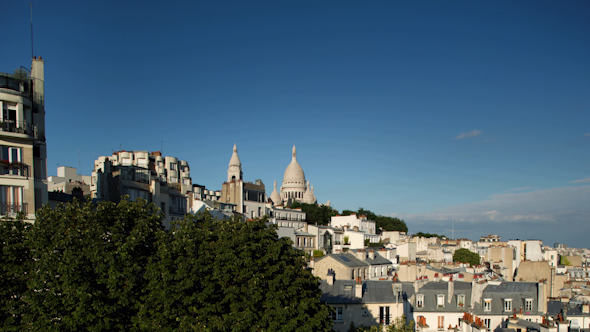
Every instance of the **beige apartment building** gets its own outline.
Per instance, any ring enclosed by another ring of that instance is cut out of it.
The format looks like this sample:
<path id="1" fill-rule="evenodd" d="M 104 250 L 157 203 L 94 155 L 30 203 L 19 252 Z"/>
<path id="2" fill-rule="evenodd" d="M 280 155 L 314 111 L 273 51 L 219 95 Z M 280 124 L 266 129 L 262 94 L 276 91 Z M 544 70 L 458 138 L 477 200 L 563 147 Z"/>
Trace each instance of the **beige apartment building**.
<path id="1" fill-rule="evenodd" d="M 47 184 L 45 125 L 44 84 L 44 59 L 33 57 L 30 71 L 23 67 L 16 70 L 14 74 L 0 73 L 0 149 L 0 216 L 13 216 L 20 212 L 25 213 L 26 220 L 35 221 L 35 211 L 48 201 Z"/>
<path id="2" fill-rule="evenodd" d="M 192 180 L 190 176 L 190 169 L 188 163 L 175 157 L 162 156 L 161 152 L 135 151 L 118 151 L 109 156 L 101 156 L 95 161 L 94 168 L 91 176 L 92 180 L 91 187 L 92 198 L 117 202 L 126 194 L 130 200 L 142 198 L 154 204 L 161 209 L 164 214 L 163 224 L 168 230 L 172 222 L 182 220 L 188 209 L 188 193 L 192 192 Z"/>

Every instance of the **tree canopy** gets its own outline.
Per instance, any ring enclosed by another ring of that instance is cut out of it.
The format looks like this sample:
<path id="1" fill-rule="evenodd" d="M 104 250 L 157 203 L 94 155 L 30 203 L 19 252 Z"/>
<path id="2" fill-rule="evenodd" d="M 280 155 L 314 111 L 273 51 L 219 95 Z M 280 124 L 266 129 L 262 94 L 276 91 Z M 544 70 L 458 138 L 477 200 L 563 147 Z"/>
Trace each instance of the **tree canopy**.
<path id="1" fill-rule="evenodd" d="M 479 265 L 480 263 L 481 258 L 480 258 L 479 254 L 473 252 L 469 250 L 464 248 L 461 248 L 456 250 L 453 256 L 453 261 L 456 262 L 468 263 L 472 266 Z"/>
<path id="2" fill-rule="evenodd" d="M 98 204 L 75 202 L 52 209 L 47 206 L 37 212 L 36 222 L 32 225 L 8 218 L 0 220 L 0 241 L 2 253 L 0 284 L 2 331 L 200 331 L 329 331 L 332 325 L 329 306 L 318 302 L 321 294 L 318 281 L 307 268 L 301 253 L 293 248 L 289 238 L 278 239 L 274 226 L 267 226 L 264 220 L 242 222 L 235 220 L 216 221 L 208 213 L 189 217 L 176 225 L 173 231 L 163 231 L 161 210 L 143 200 L 132 202 L 123 200 L 119 203 L 102 202 Z"/>
<path id="3" fill-rule="evenodd" d="M 427 233 L 419 232 L 415 234 L 412 236 L 419 237 L 431 238 L 433 237 L 442 238 L 446 238 L 446 236 L 444 235 L 440 235 L 433 233 Z"/>
<path id="4" fill-rule="evenodd" d="M 407 226 L 404 220 L 398 218 L 378 215 L 372 212 L 361 207 L 356 212 L 351 210 L 343 210 L 342 215 L 346 216 L 354 213 L 358 215 L 363 215 L 367 216 L 367 219 L 375 221 L 377 229 L 381 228 L 386 231 L 396 231 L 407 232 L 408 230 Z"/>
<path id="5" fill-rule="evenodd" d="M 321 205 L 302 203 L 296 201 L 291 204 L 290 208 L 301 208 L 306 214 L 306 219 L 308 223 L 312 224 L 323 225 L 327 225 L 331 221 L 331 217 L 337 215 L 339 212 L 326 205 Z"/>

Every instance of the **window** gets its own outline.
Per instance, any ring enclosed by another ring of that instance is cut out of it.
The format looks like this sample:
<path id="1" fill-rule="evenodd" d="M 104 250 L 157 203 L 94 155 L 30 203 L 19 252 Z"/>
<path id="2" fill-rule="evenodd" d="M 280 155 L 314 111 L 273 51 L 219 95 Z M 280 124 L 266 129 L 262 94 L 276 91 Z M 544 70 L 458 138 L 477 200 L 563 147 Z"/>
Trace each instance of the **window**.
<path id="1" fill-rule="evenodd" d="M 505 299 L 504 302 L 504 310 L 505 312 L 509 312 L 512 311 L 512 299 Z"/>
<path id="2" fill-rule="evenodd" d="M 0 153 L 0 161 L 1 159 L 0 168 L 0 175 L 4 175 L 8 174 L 13 175 L 22 175 L 27 176 L 26 174 L 22 174 L 22 170 L 24 166 L 21 165 L 22 157 L 21 148 L 12 147 L 6 146 L 1 146 Z"/>
<path id="3" fill-rule="evenodd" d="M 533 309 L 533 299 L 526 299 L 525 302 L 525 311 L 532 311 Z"/>
<path id="4" fill-rule="evenodd" d="M 444 316 L 438 316 L 438 330 L 440 331 L 444 331 Z"/>
<path id="5" fill-rule="evenodd" d="M 461 294 L 457 295 L 457 304 L 458 308 L 464 308 L 465 306 L 465 296 L 464 294 Z"/>
<path id="6" fill-rule="evenodd" d="M 23 201 L 23 187 L 5 186 L 0 186 L 0 214 L 2 215 L 13 214 L 19 212 L 23 212 L 27 213 L 26 205 Z"/>
<path id="7" fill-rule="evenodd" d="M 303 246 L 306 247 L 307 247 L 307 238 L 303 238 Z"/>
<path id="8" fill-rule="evenodd" d="M 437 307 L 440 308 L 444 308 L 444 306 L 445 296 L 441 294 L 437 295 Z"/>
<path id="9" fill-rule="evenodd" d="M 492 320 L 488 318 L 484 318 L 483 323 L 484 321 L 484 326 L 489 329 L 490 329 L 491 321 Z"/>
<path id="10" fill-rule="evenodd" d="M 332 320 L 336 322 L 340 322 L 343 321 L 343 307 L 333 307 L 334 311 L 332 311 L 331 316 Z"/>
<path id="11" fill-rule="evenodd" d="M 423 307 L 424 303 L 424 295 L 422 294 L 418 294 L 416 298 L 416 307 L 421 308 Z"/>
<path id="12" fill-rule="evenodd" d="M 390 307 L 388 306 L 384 307 L 379 307 L 380 309 L 380 316 L 379 320 L 380 324 L 387 325 L 391 324 L 390 323 Z"/>
<path id="13" fill-rule="evenodd" d="M 134 201 L 139 198 L 145 199 L 145 200 L 149 201 L 149 192 L 132 188 L 126 188 L 126 193 L 129 197 L 130 202 L 131 201 Z"/>
<path id="14" fill-rule="evenodd" d="M 491 311 L 491 299 L 484 299 L 484 311 Z"/>

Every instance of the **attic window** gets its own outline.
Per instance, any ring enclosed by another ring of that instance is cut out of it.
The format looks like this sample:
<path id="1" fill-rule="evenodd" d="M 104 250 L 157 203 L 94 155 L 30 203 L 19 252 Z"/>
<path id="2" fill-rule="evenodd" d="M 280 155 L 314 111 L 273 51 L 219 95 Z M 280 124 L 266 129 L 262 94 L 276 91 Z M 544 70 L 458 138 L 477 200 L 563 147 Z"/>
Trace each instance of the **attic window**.
<path id="1" fill-rule="evenodd" d="M 504 310 L 505 312 L 509 312 L 512 311 L 512 299 L 504 299 Z"/>
<path id="2" fill-rule="evenodd" d="M 418 294 L 416 297 L 416 307 L 418 308 L 422 308 L 424 304 L 424 295 L 422 294 Z"/>
<path id="3" fill-rule="evenodd" d="M 465 296 L 464 294 L 461 294 L 457 295 L 457 305 L 459 308 L 463 308 L 465 305 Z"/>
<path id="4" fill-rule="evenodd" d="M 440 294 L 438 295 L 437 296 L 437 307 L 440 308 L 444 308 L 445 295 L 441 294 Z"/>
<path id="5" fill-rule="evenodd" d="M 526 298 L 528 299 L 525 299 L 525 311 L 532 311 L 533 309 L 533 302 L 534 300 L 530 298 Z"/>

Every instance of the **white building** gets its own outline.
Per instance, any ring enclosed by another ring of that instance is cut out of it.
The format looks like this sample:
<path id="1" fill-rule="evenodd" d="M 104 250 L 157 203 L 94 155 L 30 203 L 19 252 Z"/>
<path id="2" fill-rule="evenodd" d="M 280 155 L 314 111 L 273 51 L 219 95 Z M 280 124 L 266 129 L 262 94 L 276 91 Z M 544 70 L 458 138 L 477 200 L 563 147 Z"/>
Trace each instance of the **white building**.
<path id="1" fill-rule="evenodd" d="M 31 221 L 35 220 L 35 211 L 48 201 L 47 184 L 47 172 L 46 163 L 47 157 L 45 137 L 44 62 L 41 58 L 33 57 L 29 76 L 22 68 L 17 70 L 14 74 L 0 73 L 0 216 L 13 216 L 20 212 L 24 212 L 27 220 Z"/>
<path id="2" fill-rule="evenodd" d="M 183 219 L 188 209 L 188 194 L 193 190 L 189 166 L 187 162 L 171 156 L 164 157 L 159 151 L 150 153 L 146 151 L 118 151 L 109 156 L 101 156 L 95 162 L 92 174 L 91 192 L 94 199 L 118 202 L 125 194 L 131 200 L 142 198 L 160 207 L 164 215 L 163 223 L 166 228 L 170 228 L 171 222 Z"/>
<path id="3" fill-rule="evenodd" d="M 358 216 L 354 213 L 347 216 L 331 216 L 331 226 L 350 230 L 364 232 L 370 234 L 376 234 L 376 225 L 375 221 L 367 220 L 367 217 L 363 215 Z"/>
<path id="4" fill-rule="evenodd" d="M 71 194 L 74 188 L 78 188 L 82 189 L 84 196 L 91 195 L 90 186 L 92 182 L 92 177 L 88 175 L 81 175 L 77 174 L 77 169 L 73 167 L 62 166 L 57 168 L 57 176 L 49 176 L 47 180 L 48 182 L 48 188 L 49 192 L 60 192 L 64 193 Z"/>

